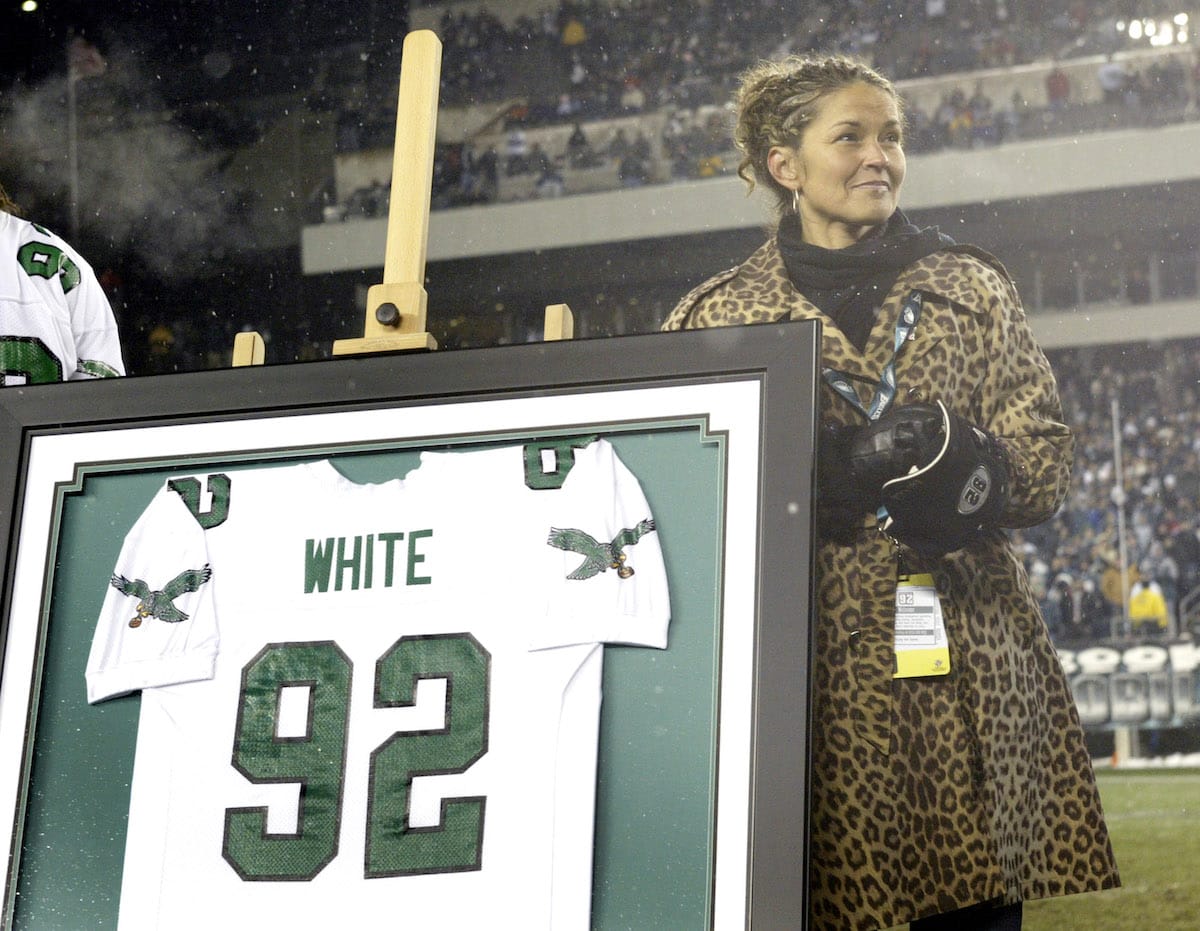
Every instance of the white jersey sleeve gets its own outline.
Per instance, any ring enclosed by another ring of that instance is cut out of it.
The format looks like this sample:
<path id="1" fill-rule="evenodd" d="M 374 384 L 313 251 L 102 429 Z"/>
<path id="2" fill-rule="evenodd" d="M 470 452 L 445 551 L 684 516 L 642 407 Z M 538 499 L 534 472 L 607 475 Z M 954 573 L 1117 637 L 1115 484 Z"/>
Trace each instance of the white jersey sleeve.
<path id="1" fill-rule="evenodd" d="M 62 238 L 39 226 L 0 211 L 0 377 L 6 385 L 117 376 L 125 374 L 116 322 L 111 308 L 90 264 Z"/>
<path id="2" fill-rule="evenodd" d="M 608 441 L 600 441 L 565 453 L 574 459 L 563 487 L 567 506 L 556 512 L 546 540 L 555 565 L 552 571 L 559 584 L 546 616 L 549 623 L 536 632 L 537 646 L 556 646 L 572 643 L 620 642 L 661 648 L 667 646 L 667 626 L 670 612 L 663 556 L 654 520 L 639 481 L 621 461 Z"/>
<path id="3" fill-rule="evenodd" d="M 68 378 L 75 380 L 120 376 L 125 374 L 124 366 L 116 321 L 109 301 L 90 264 L 66 243 L 59 240 L 64 253 L 73 260 L 78 271 L 78 285 L 66 291 L 67 275 L 62 276 L 65 295 L 69 309 L 76 350 L 76 368 Z"/>
<path id="4" fill-rule="evenodd" d="M 128 534 L 107 589 L 89 657 L 86 678 L 89 703 L 145 688 L 211 678 L 218 646 L 217 616 L 213 606 L 214 587 L 204 531 L 179 494 L 168 484 L 163 486 Z"/>

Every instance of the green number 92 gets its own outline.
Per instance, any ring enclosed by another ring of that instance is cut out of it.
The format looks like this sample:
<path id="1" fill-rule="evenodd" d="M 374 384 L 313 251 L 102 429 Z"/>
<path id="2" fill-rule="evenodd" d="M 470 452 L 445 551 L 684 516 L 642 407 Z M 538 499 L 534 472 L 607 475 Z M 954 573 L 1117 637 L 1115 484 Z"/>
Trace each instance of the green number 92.
<path id="1" fill-rule="evenodd" d="M 295 832 L 269 833 L 266 806 L 226 809 L 222 855 L 246 881 L 309 881 L 338 855 L 345 781 L 347 736 L 351 720 L 352 663 L 334 642 L 268 644 L 243 669 L 232 764 L 251 783 L 298 783 L 300 787 Z M 376 663 L 374 708 L 412 706 L 420 679 L 446 679 L 445 724 L 439 729 L 395 732 L 371 752 L 364 869 L 364 878 L 478 870 L 481 863 L 485 797 L 443 799 L 439 825 L 413 828 L 409 823 L 410 792 L 416 776 L 462 773 L 487 751 L 490 667 L 490 654 L 468 633 L 399 638 Z M 279 736 L 278 718 L 282 689 L 303 686 L 309 693 L 307 726 L 302 736 Z"/>

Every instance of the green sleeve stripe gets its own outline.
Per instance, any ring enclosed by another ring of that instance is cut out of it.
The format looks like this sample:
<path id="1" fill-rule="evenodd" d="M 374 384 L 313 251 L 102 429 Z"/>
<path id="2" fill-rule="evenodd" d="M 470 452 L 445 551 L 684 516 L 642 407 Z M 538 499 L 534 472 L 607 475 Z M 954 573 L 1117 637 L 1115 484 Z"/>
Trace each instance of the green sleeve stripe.
<path id="1" fill-rule="evenodd" d="M 77 367 L 78 371 L 82 372 L 92 377 L 98 378 L 119 377 L 120 373 L 116 369 L 104 362 L 96 360 L 79 359 Z"/>

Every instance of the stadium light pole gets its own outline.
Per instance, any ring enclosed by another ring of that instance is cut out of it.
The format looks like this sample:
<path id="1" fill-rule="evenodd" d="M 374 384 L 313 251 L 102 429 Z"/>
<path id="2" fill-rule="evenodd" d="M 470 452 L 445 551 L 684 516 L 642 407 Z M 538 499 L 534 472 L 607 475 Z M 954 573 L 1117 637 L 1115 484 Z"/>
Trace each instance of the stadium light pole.
<path id="1" fill-rule="evenodd" d="M 1130 611 L 1129 606 L 1130 598 L 1128 572 L 1128 556 L 1126 544 L 1125 515 L 1125 504 L 1126 498 L 1123 475 L 1123 456 L 1120 423 L 1120 407 L 1119 400 L 1115 394 L 1111 400 L 1111 412 L 1113 436 L 1114 482 L 1112 497 L 1117 513 L 1117 521 L 1119 576 L 1121 584 L 1123 618 L 1113 620 L 1111 633 L 1114 638 L 1118 637 L 1120 630 L 1129 619 Z"/>
<path id="2" fill-rule="evenodd" d="M 1122 594 L 1122 617 L 1113 621 L 1110 635 L 1116 640 L 1130 619 L 1130 588 L 1128 574 L 1128 556 L 1126 544 L 1125 517 L 1126 496 L 1123 475 L 1123 455 L 1120 422 L 1120 405 L 1115 392 L 1111 400 L 1111 412 L 1113 436 L 1114 482 L 1112 497 L 1117 510 L 1117 519 L 1119 576 Z M 1140 751 L 1138 727 L 1125 725 L 1115 729 L 1113 761 L 1114 765 L 1139 755 Z"/>

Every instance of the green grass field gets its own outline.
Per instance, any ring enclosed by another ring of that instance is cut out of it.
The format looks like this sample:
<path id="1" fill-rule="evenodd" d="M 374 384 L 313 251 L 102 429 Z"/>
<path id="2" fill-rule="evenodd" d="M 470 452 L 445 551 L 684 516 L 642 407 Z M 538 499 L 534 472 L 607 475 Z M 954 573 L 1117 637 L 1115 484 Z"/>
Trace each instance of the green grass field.
<path id="1" fill-rule="evenodd" d="M 1103 929 L 1107 931 L 1170 931 L 1200 928 L 1200 769 L 1098 770 L 1097 776 L 1123 884 L 1118 890 L 1027 903 L 1025 911 L 1025 931 L 1074 931 L 1078 929 Z"/>
<path id="2" fill-rule="evenodd" d="M 1192 931 L 1200 928 L 1200 769 L 1097 769 L 1097 776 L 1123 885 L 1115 890 L 1026 903 L 1023 931 Z"/>

